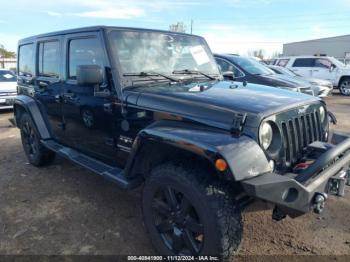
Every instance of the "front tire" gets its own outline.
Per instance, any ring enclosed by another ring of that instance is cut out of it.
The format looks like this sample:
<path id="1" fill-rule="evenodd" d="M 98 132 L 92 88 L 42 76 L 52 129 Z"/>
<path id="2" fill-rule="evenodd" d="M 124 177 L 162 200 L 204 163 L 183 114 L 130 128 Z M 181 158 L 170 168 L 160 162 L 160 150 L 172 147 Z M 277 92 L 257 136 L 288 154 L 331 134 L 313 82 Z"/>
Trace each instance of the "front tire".
<path id="1" fill-rule="evenodd" d="M 23 147 L 27 158 L 30 164 L 37 166 L 42 166 L 51 164 L 54 161 L 55 153 L 44 147 L 41 143 L 39 134 L 33 121 L 29 114 L 25 113 L 21 116 L 19 128 L 20 127 L 21 138 Z"/>
<path id="2" fill-rule="evenodd" d="M 167 163 L 154 168 L 146 181 L 143 192 L 143 213 L 145 225 L 153 244 L 159 253 L 163 255 L 214 255 L 223 258 L 228 258 L 234 255 L 239 249 L 243 232 L 242 220 L 240 211 L 236 206 L 232 186 L 223 183 L 217 179 L 213 179 L 206 171 L 200 168 L 191 168 L 171 163 Z"/>
<path id="3" fill-rule="evenodd" d="M 341 94 L 346 96 L 350 96 L 350 77 L 347 77 L 343 79 L 342 80 L 339 85 L 339 89 Z"/>

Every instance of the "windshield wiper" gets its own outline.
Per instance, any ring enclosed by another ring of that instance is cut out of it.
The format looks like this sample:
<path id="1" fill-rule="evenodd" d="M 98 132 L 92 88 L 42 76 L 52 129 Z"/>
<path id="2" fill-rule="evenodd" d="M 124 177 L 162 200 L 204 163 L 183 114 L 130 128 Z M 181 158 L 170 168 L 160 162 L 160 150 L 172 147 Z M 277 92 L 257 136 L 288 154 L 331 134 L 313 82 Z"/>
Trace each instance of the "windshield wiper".
<path id="1" fill-rule="evenodd" d="M 185 69 L 183 70 L 179 70 L 173 71 L 173 74 L 190 74 L 188 75 L 195 74 L 199 74 L 208 78 L 212 80 L 217 80 L 216 78 L 200 71 L 196 70 L 193 70 Z"/>
<path id="2" fill-rule="evenodd" d="M 168 76 L 164 74 L 156 72 L 150 71 L 152 72 L 148 72 L 132 73 L 126 73 L 122 75 L 125 76 L 136 76 L 145 77 L 160 76 L 173 82 L 179 82 L 179 80 L 170 76 Z"/>

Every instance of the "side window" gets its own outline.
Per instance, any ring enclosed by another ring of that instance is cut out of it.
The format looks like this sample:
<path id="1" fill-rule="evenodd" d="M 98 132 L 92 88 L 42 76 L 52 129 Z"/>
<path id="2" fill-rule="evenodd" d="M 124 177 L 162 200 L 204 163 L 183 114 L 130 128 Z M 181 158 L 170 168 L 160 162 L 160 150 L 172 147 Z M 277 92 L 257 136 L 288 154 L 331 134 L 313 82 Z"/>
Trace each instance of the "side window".
<path id="1" fill-rule="evenodd" d="M 217 64 L 218 64 L 221 71 L 222 72 L 232 71 L 233 70 L 229 70 L 229 63 L 221 59 L 216 59 Z"/>
<path id="2" fill-rule="evenodd" d="M 323 58 L 320 58 L 315 60 L 315 65 L 313 66 L 317 67 L 330 69 L 328 68 L 330 68 L 332 63 L 327 59 Z"/>
<path id="3" fill-rule="evenodd" d="M 33 76 L 34 72 L 35 65 L 34 60 L 34 44 L 26 44 L 19 47 L 19 65 L 18 72 L 19 76 L 29 76 L 29 77 Z"/>
<path id="4" fill-rule="evenodd" d="M 278 60 L 278 61 L 276 65 L 278 66 L 285 67 L 288 63 L 290 60 L 291 59 L 282 59 Z"/>
<path id="5" fill-rule="evenodd" d="M 217 64 L 220 66 L 221 72 L 225 72 L 230 71 L 228 72 L 233 72 L 235 77 L 243 77 L 244 75 L 240 70 L 230 63 L 225 61 L 226 60 L 221 59 L 217 58 L 219 59 L 216 59 Z"/>
<path id="6" fill-rule="evenodd" d="M 294 61 L 293 66 L 294 67 L 313 67 L 314 65 L 314 63 L 315 59 L 313 58 L 298 58 Z"/>
<path id="7" fill-rule="evenodd" d="M 68 64 L 69 79 L 76 79 L 76 70 L 77 66 L 82 65 L 99 65 L 103 67 L 103 55 L 101 44 L 97 38 L 87 38 L 85 39 L 75 39 L 69 41 L 69 66 Z"/>
<path id="8" fill-rule="evenodd" d="M 59 76 L 60 56 L 59 43 L 58 41 L 52 41 L 50 42 L 44 42 L 39 44 L 39 54 L 38 71 L 40 76 L 53 77 L 54 77 L 58 78 Z"/>

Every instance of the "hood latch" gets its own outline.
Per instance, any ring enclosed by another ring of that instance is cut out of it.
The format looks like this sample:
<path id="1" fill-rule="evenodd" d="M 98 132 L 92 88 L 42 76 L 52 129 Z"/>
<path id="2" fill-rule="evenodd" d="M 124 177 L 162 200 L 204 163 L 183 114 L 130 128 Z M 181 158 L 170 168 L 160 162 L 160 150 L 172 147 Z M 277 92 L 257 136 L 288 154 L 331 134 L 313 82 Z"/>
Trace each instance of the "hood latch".
<path id="1" fill-rule="evenodd" d="M 234 118 L 233 121 L 231 131 L 232 134 L 236 136 L 240 136 L 241 133 L 247 117 L 247 114 L 245 113 L 237 113 Z"/>

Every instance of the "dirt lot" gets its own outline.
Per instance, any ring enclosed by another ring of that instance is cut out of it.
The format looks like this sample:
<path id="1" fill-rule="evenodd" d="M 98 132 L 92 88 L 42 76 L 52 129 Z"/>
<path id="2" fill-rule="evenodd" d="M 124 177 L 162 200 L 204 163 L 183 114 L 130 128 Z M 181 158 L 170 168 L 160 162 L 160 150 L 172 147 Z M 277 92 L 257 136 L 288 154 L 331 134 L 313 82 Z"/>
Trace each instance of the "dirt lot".
<path id="1" fill-rule="evenodd" d="M 0 254 L 102 254 L 106 255 L 129 254 L 154 254 L 142 223 L 140 207 L 140 191 L 127 192 L 120 190 L 105 180 L 65 160 L 58 158 L 52 166 L 39 169 L 28 164 L 23 152 L 18 130 L 10 126 L 8 119 L 12 116 L 12 112 L 1 112 L 0 117 Z M 255 203 L 244 212 L 245 234 L 240 255 L 268 254 L 266 255 L 284 254 L 346 254 L 350 255 L 350 191 L 348 187 L 346 198 L 330 199 L 327 203 L 327 208 L 321 215 L 309 214 L 293 220 L 288 218 L 280 222 L 271 221 L 271 210 L 260 210 L 264 203 Z M 329 106 L 339 119 L 337 129 L 350 133 L 350 99 L 336 95 L 326 100 Z"/>

